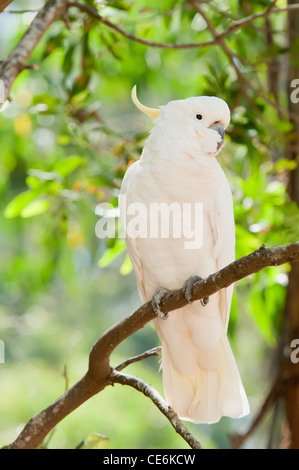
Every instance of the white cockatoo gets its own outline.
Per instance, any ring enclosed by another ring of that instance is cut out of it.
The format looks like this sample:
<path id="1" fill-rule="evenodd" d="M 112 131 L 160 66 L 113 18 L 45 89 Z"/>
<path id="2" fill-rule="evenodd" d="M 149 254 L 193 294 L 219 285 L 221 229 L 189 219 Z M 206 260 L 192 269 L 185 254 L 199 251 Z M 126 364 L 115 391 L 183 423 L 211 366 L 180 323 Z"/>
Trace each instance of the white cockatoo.
<path id="1" fill-rule="evenodd" d="M 164 393 L 167 401 L 182 419 L 204 423 L 218 422 L 222 415 L 239 418 L 249 413 L 249 405 L 227 336 L 227 331 L 233 287 L 222 289 L 209 298 L 190 303 L 193 282 L 199 277 L 204 278 L 222 268 L 234 260 L 235 238 L 232 195 L 227 179 L 216 157 L 224 145 L 224 132 L 230 121 L 230 111 L 225 101 L 216 97 L 202 96 L 173 101 L 156 109 L 141 105 L 133 87 L 132 98 L 137 107 L 154 119 L 154 125 L 146 142 L 140 158 L 128 168 L 122 183 L 119 203 L 121 220 L 126 232 L 126 243 L 137 281 L 139 295 L 142 303 L 151 300 L 157 316 L 154 321 L 162 346 L 162 365 Z M 189 304 L 170 313 L 166 318 L 159 309 L 159 303 L 166 289 L 171 290 L 183 287 Z M 166 229 L 173 221 L 172 231 Z"/>

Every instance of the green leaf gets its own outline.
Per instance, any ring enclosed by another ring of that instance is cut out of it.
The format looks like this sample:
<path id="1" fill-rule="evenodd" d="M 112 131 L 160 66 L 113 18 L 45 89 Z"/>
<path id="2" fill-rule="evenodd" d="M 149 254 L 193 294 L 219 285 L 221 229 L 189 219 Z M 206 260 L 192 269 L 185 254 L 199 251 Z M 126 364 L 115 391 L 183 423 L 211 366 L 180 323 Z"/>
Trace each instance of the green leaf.
<path id="1" fill-rule="evenodd" d="M 109 438 L 106 436 L 96 433 L 90 433 L 86 440 L 87 447 L 91 449 L 103 449 L 107 448 L 110 442 Z"/>
<path id="2" fill-rule="evenodd" d="M 284 158 L 282 158 L 278 160 L 274 165 L 273 171 L 276 171 L 293 170 L 297 167 L 297 163 L 296 160 L 292 160 Z"/>
<path id="3" fill-rule="evenodd" d="M 71 102 L 72 104 L 78 106 L 84 102 L 88 96 L 88 92 L 89 93 L 87 89 L 84 89 L 76 94 L 72 97 Z"/>
<path id="4" fill-rule="evenodd" d="M 27 186 L 33 189 L 39 188 L 41 184 L 41 180 L 35 176 L 32 176 L 30 175 L 26 178 L 26 182 Z"/>
<path id="5" fill-rule="evenodd" d="M 44 199 L 35 199 L 30 203 L 22 210 L 20 214 L 22 218 L 27 218 L 42 214 L 48 210 L 50 206 L 50 202 L 48 200 Z"/>
<path id="6" fill-rule="evenodd" d="M 4 212 L 4 216 L 7 218 L 13 218 L 18 216 L 28 204 L 32 202 L 35 198 L 39 196 L 41 192 L 40 190 L 28 190 L 17 195 L 6 207 Z"/>
<path id="7" fill-rule="evenodd" d="M 65 135 L 66 134 L 62 135 L 57 135 L 57 142 L 61 145 L 68 145 L 70 142 L 71 141 L 71 137 L 69 135 Z"/>
<path id="8" fill-rule="evenodd" d="M 125 241 L 123 240 L 118 240 L 113 246 L 106 251 L 99 261 L 98 264 L 100 267 L 104 268 L 111 264 L 114 260 L 124 252 L 126 248 Z"/>
<path id="9" fill-rule="evenodd" d="M 71 45 L 66 53 L 65 52 L 62 68 L 66 76 L 69 74 L 73 66 L 74 60 L 74 52 L 77 46 L 78 45 Z"/>
<path id="10" fill-rule="evenodd" d="M 132 270 L 133 268 L 129 255 L 127 254 L 120 268 L 120 274 L 124 275 L 128 275 Z"/>
<path id="11" fill-rule="evenodd" d="M 60 160 L 54 164 L 54 170 L 62 176 L 66 176 L 85 163 L 85 161 L 82 157 L 78 156 L 72 156 L 65 159 Z"/>

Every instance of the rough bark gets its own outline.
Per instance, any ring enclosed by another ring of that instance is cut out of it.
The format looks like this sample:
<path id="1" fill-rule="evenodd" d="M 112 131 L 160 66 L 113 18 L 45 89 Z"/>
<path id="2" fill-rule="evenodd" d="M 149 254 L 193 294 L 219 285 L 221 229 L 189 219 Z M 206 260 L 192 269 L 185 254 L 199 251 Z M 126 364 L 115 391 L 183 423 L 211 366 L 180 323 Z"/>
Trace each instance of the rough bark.
<path id="1" fill-rule="evenodd" d="M 0 0 L 0 13 L 11 3 L 12 3 L 13 0 Z"/>
<path id="2" fill-rule="evenodd" d="M 98 393 L 108 385 L 119 383 L 125 384 L 128 379 L 120 382 L 119 375 L 114 372 L 118 369 L 113 369 L 110 364 L 110 356 L 114 349 L 123 341 L 155 318 L 151 302 L 147 302 L 129 316 L 121 320 L 106 331 L 95 344 L 90 352 L 88 371 L 84 377 L 47 408 L 30 420 L 10 448 L 15 449 L 29 449 L 36 448 L 53 427 L 71 412 L 94 395 Z M 193 287 L 191 300 L 195 301 L 211 295 L 245 277 L 269 266 L 277 266 L 289 262 L 299 261 L 299 242 L 285 246 L 268 249 L 262 246 L 254 252 L 235 261 L 219 271 L 202 280 L 196 282 Z M 167 313 L 187 305 L 187 301 L 182 288 L 178 290 L 167 292 L 161 302 L 161 309 L 163 313 Z M 169 409 L 169 421 L 173 418 L 173 410 Z M 165 407 L 161 403 L 161 407 L 167 415 Z M 132 386 L 130 379 L 127 384 Z"/>
<path id="3" fill-rule="evenodd" d="M 65 0 L 50 0 L 38 13 L 26 32 L 21 39 L 18 44 L 10 53 L 0 66 L 0 79 L 2 80 L 4 87 L 4 100 L 8 99 L 11 88 L 16 78 L 24 69 L 28 59 L 43 35 L 54 21 L 60 18 L 69 6 Z"/>

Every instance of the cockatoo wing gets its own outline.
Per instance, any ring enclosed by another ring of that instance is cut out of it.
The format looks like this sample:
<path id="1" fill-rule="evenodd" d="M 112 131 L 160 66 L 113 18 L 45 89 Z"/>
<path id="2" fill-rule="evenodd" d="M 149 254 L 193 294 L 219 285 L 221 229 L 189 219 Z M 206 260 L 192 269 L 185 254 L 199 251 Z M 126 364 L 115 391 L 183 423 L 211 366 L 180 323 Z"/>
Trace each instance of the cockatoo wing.
<path id="1" fill-rule="evenodd" d="M 207 307 L 203 307 L 197 302 L 171 313 L 167 321 L 155 320 L 157 330 L 162 342 L 162 362 L 164 391 L 168 402 L 177 412 L 181 418 L 197 422 L 216 422 L 224 415 L 237 418 L 248 414 L 249 408 L 247 399 L 227 336 L 227 327 L 229 318 L 233 286 L 219 291 L 211 297 Z M 213 239 L 213 251 L 210 255 L 216 260 L 215 271 L 220 270 L 235 259 L 235 241 L 233 207 L 232 195 L 227 181 L 223 172 L 215 193 L 215 203 L 204 221 L 211 228 L 204 233 L 210 233 Z M 198 256 L 202 256 L 202 251 L 198 250 Z M 201 269 L 206 269 L 204 264 Z M 193 257 L 197 256 L 195 251 Z"/>
<path id="2" fill-rule="evenodd" d="M 145 303 L 147 299 L 146 300 L 146 295 L 144 279 L 144 272 L 142 263 L 138 247 L 138 238 L 130 236 L 127 233 L 125 239 L 129 256 L 132 264 L 136 279 L 138 291 L 141 302 Z M 121 195 L 124 199 L 119 205 L 120 213 L 120 217 L 124 230 L 126 230 L 126 209 L 130 203 L 135 202 L 130 191 L 130 185 L 134 179 L 137 172 L 138 172 L 139 160 L 130 166 L 127 171 L 122 182 L 121 191 Z"/>
<path id="3" fill-rule="evenodd" d="M 210 223 L 214 240 L 214 247 L 213 254 L 216 261 L 216 266 L 217 272 L 235 260 L 235 229 L 232 194 L 227 180 L 223 172 L 222 184 L 218 191 L 214 210 L 209 216 Z M 219 291 L 220 297 L 220 307 L 221 317 L 227 331 L 234 285 L 232 285 L 227 288 Z"/>

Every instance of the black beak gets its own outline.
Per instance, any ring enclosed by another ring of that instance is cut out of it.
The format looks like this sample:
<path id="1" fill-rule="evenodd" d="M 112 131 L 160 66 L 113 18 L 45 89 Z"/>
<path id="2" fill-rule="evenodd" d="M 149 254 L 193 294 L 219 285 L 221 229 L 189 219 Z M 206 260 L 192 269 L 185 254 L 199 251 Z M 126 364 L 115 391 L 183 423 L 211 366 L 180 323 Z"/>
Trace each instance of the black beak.
<path id="1" fill-rule="evenodd" d="M 221 137 L 222 141 L 218 143 L 218 150 L 222 144 L 223 141 L 225 136 L 225 132 L 224 128 L 220 122 L 217 123 L 213 124 L 209 127 L 209 128 L 214 130 L 218 132 L 218 133 Z"/>

